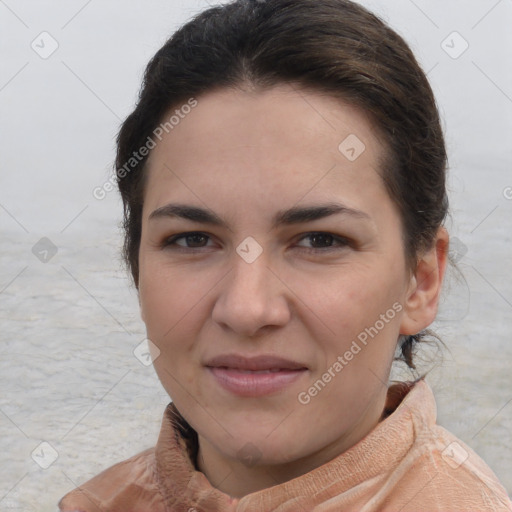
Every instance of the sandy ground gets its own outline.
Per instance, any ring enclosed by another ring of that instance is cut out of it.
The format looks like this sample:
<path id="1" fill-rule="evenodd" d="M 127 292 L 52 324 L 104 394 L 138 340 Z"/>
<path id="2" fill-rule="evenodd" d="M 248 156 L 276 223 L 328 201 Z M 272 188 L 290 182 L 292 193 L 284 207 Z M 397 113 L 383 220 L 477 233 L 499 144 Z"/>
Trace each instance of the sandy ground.
<path id="1" fill-rule="evenodd" d="M 120 235 L 117 226 L 122 206 L 113 191 L 102 202 L 93 198 L 91 190 L 104 182 L 113 154 L 113 138 L 120 120 L 131 110 L 142 67 L 178 21 L 186 18 L 201 2 L 122 3 L 113 0 L 109 8 L 97 1 L 84 8 L 78 2 L 43 8 L 33 1 L 21 1 L 10 9 L 0 4 L 0 35 L 9 34 L 9 50 L 2 55 L 3 71 L 0 81 L 2 171 L 0 175 L 0 339 L 0 511 L 55 512 L 59 497 L 107 467 L 155 444 L 162 414 L 169 399 L 151 367 L 141 363 L 133 352 L 145 337 L 136 296 L 119 261 Z M 512 495 L 512 236 L 510 226 L 512 202 L 504 193 L 512 184 L 512 71 L 502 62 L 510 62 L 512 3 L 455 2 L 447 12 L 443 3 L 400 0 L 382 12 L 410 41 L 428 73 L 439 101 L 446 128 L 451 164 L 449 184 L 453 215 L 448 225 L 454 240 L 454 251 L 465 280 L 450 275 L 435 330 L 446 343 L 445 360 L 427 377 L 437 397 L 439 423 L 466 442 L 486 461 Z M 446 54 L 439 44 L 455 29 L 469 40 L 469 49 L 456 60 Z M 43 60 L 29 45 L 45 29 L 60 43 L 54 55 Z M 368 1 L 370 8 L 382 5 Z"/>

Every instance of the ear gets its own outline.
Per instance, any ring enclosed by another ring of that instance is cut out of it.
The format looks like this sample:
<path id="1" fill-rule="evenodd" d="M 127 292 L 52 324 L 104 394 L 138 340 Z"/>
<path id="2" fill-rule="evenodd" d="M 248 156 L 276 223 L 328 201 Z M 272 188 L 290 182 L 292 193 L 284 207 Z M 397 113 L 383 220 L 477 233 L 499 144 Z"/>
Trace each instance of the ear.
<path id="1" fill-rule="evenodd" d="M 435 320 L 446 267 L 449 242 L 449 236 L 447 231 L 444 227 L 440 227 L 432 247 L 424 253 L 419 260 L 408 290 L 404 306 L 404 311 L 400 328 L 400 334 L 407 335 L 413 335 L 428 327 Z"/>

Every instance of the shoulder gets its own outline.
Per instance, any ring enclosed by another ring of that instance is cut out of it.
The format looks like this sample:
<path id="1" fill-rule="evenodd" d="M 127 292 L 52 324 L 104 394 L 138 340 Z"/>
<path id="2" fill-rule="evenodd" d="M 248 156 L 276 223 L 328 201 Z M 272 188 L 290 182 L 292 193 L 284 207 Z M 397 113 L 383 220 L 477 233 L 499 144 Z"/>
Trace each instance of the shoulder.
<path id="1" fill-rule="evenodd" d="M 437 481 L 436 486 L 450 488 L 449 498 L 455 500 L 468 501 L 468 507 L 477 503 L 481 503 L 479 510 L 512 511 L 512 504 L 506 491 L 495 474 L 482 458 L 468 445 L 441 426 L 437 426 L 434 431 L 434 436 L 430 452 L 426 454 L 428 459 L 432 459 L 432 465 L 435 469 L 434 477 Z"/>
<path id="2" fill-rule="evenodd" d="M 156 474 L 155 453 L 155 448 L 153 447 L 139 453 L 106 469 L 91 479 L 79 486 L 62 497 L 58 504 L 60 512 L 146 512 L 150 510 L 154 512 L 164 512 L 163 499 L 159 491 Z"/>
<path id="3" fill-rule="evenodd" d="M 433 398 L 431 391 L 423 382 L 418 396 L 421 400 L 411 401 L 407 404 L 410 410 L 414 433 L 414 440 L 410 450 L 400 465 L 400 485 L 404 500 L 402 512 L 419 510 L 418 504 L 424 504 L 435 510 L 471 510 L 501 512 L 512 511 L 512 503 L 506 491 L 491 469 L 470 446 L 441 426 L 436 423 L 436 414 L 420 409 L 427 407 Z"/>

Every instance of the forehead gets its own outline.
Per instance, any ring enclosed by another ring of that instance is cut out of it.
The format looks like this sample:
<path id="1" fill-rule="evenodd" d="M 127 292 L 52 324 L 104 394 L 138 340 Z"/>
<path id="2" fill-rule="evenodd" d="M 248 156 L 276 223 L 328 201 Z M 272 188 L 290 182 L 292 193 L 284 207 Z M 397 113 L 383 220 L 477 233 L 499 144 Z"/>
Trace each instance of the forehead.
<path id="1" fill-rule="evenodd" d="M 342 198 L 347 205 L 355 207 L 366 197 L 367 202 L 384 199 L 385 192 L 378 171 L 385 149 L 367 115 L 356 107 L 326 94 L 305 90 L 286 84 L 259 91 L 220 89 L 197 97 L 197 106 L 181 116 L 179 122 L 162 135 L 162 139 L 151 152 L 146 167 L 148 177 L 144 201 L 145 216 L 150 206 L 156 208 L 173 199 L 204 199 L 207 205 L 222 197 L 226 206 L 238 199 L 249 205 L 264 207 L 282 207 L 284 202 L 296 203 L 306 194 L 308 200 Z M 180 108 L 175 106 L 166 118 Z"/>

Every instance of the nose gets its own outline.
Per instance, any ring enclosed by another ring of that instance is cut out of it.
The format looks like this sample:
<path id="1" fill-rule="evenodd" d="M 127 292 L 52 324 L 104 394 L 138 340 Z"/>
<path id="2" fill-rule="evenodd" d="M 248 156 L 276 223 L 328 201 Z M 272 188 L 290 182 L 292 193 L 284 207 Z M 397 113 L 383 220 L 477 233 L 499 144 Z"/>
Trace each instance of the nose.
<path id="1" fill-rule="evenodd" d="M 270 268 L 264 251 L 255 261 L 249 263 L 235 253 L 233 257 L 233 264 L 232 269 L 222 281 L 222 286 L 212 312 L 213 320 L 226 329 L 230 329 L 241 336 L 248 337 L 257 335 L 259 331 L 272 326 L 283 326 L 290 320 L 290 311 L 286 298 L 287 288 L 274 269 Z"/>

